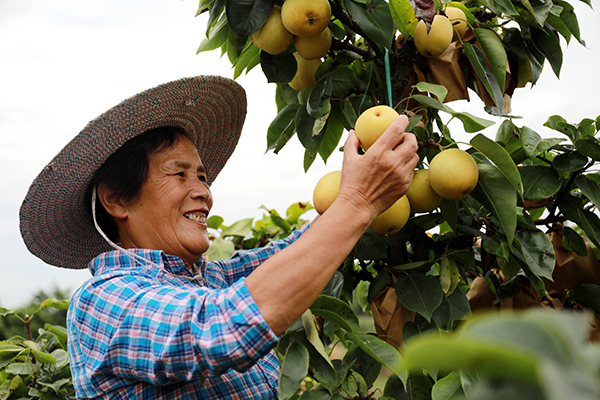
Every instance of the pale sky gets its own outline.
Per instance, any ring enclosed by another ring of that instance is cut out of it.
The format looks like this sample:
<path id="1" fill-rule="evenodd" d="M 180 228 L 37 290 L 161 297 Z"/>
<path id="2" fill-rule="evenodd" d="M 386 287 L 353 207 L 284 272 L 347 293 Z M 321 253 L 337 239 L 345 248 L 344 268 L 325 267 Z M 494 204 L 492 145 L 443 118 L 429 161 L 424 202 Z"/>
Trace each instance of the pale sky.
<path id="1" fill-rule="evenodd" d="M 220 51 L 195 55 L 206 29 L 206 17 L 194 17 L 198 4 L 198 0 L 1 0 L 0 8 L 0 97 L 0 246 L 3 256 L 0 262 L 0 306 L 12 308 L 23 305 L 38 289 L 50 289 L 54 285 L 72 291 L 91 276 L 87 271 L 72 271 L 47 265 L 28 252 L 19 234 L 18 210 L 31 182 L 51 158 L 92 119 L 129 96 L 159 84 L 184 77 L 213 73 L 233 78 L 231 66 L 226 58 L 220 60 Z M 306 175 L 302 169 L 303 149 L 295 138 L 279 154 L 265 153 L 267 127 L 276 114 L 273 85 L 269 85 L 258 66 L 247 76 L 237 79 L 246 88 L 248 99 L 248 114 L 240 143 L 230 161 L 211 188 L 216 201 L 211 214 L 223 216 L 227 225 L 246 217 L 262 216 L 261 204 L 283 213 L 289 205 L 298 201 L 312 201 L 312 191 L 318 179 L 328 171 L 341 168 L 341 155 L 335 152 L 326 165 L 318 159 Z M 563 46 L 564 60 L 561 79 L 557 80 L 548 65 L 536 87 L 517 90 L 513 100 L 513 114 L 524 116 L 515 124 L 528 126 L 545 136 L 560 136 L 541 126 L 550 115 L 560 114 L 573 124 L 586 117 L 595 118 L 600 112 L 596 97 L 600 84 L 597 67 L 600 63 L 600 28 L 594 11 L 581 2 L 573 0 L 587 49 L 573 40 L 568 47 Z M 464 111 L 499 122 L 485 113 L 481 103 L 473 93 L 471 102 L 449 103 L 457 111 Z M 452 123 L 453 137 L 469 141 L 469 135 L 459 135 L 461 126 Z M 498 126 L 497 122 L 485 132 L 492 138 Z"/>

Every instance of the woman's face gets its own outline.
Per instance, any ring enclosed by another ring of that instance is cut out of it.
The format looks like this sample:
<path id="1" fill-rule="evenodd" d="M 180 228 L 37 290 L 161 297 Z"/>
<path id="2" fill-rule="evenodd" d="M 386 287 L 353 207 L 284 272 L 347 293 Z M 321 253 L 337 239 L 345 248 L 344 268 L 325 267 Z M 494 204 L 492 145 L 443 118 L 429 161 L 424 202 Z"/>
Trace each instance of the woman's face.
<path id="1" fill-rule="evenodd" d="M 167 254 L 179 256 L 186 264 L 190 265 L 198 260 L 209 247 L 206 220 L 212 205 L 212 198 L 203 164 L 193 143 L 185 137 L 179 137 L 170 148 L 150 155 L 148 175 L 146 180 L 142 185 L 137 199 L 125 205 L 127 216 L 119 228 L 119 238 L 124 247 L 146 248 L 162 250 Z"/>

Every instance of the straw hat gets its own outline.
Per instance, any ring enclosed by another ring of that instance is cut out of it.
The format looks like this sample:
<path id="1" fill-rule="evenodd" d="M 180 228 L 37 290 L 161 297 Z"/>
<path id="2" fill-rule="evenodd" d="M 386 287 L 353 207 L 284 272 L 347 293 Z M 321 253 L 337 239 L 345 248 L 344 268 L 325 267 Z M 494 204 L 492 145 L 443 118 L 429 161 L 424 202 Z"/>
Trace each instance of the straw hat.
<path id="1" fill-rule="evenodd" d="M 234 81 L 220 76 L 199 76 L 182 79 L 157 86 L 127 99 L 94 119 L 51 160 L 33 182 L 20 208 L 20 228 L 22 237 L 30 252 L 49 264 L 60 267 L 74 269 L 86 268 L 88 262 L 96 256 L 111 249 L 94 227 L 89 205 L 84 203 L 86 191 L 95 172 L 114 152 L 128 140 L 150 129 L 169 125 L 183 128 L 197 148 L 206 168 L 208 183 L 212 183 L 236 147 L 246 115 L 246 98 L 244 89 Z"/>

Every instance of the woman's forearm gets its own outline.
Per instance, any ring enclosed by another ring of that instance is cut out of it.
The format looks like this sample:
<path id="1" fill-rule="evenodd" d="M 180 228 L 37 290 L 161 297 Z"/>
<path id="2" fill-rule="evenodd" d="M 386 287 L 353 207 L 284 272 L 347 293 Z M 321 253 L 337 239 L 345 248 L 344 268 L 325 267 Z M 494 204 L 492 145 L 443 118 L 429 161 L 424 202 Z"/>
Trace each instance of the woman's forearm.
<path id="1" fill-rule="evenodd" d="M 264 263 L 245 279 L 247 287 L 267 323 L 277 335 L 281 335 L 314 301 L 325 287 L 335 272 L 350 252 L 355 244 L 368 227 L 372 218 L 368 213 L 362 213 L 352 210 L 352 205 L 336 200 L 329 210 L 319 217 L 303 235 L 293 244 L 279 252 Z"/>

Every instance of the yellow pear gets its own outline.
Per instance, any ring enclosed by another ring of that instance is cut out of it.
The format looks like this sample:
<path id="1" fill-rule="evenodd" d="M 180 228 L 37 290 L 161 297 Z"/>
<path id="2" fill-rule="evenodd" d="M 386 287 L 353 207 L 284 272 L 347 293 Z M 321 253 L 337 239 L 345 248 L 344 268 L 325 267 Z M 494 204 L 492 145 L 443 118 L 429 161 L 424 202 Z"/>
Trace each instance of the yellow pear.
<path id="1" fill-rule="evenodd" d="M 290 46 L 293 40 L 293 36 L 284 26 L 281 20 L 281 7 L 276 5 L 275 5 L 264 24 L 255 32 L 249 37 L 255 45 L 268 53 L 273 55 L 280 54 Z"/>
<path id="2" fill-rule="evenodd" d="M 434 191 L 429 182 L 429 170 L 425 169 L 415 171 L 411 185 L 406 194 L 410 203 L 412 212 L 419 213 L 423 213 L 430 212 L 439 207 L 442 201 L 442 197 Z"/>
<path id="3" fill-rule="evenodd" d="M 453 35 L 453 30 L 451 22 L 447 17 L 440 15 L 436 15 L 433 20 L 429 34 L 427 30 L 426 22 L 421 19 L 415 28 L 414 35 L 414 41 L 418 51 L 424 56 L 429 57 L 436 57 L 442 54 L 448 47 L 452 41 Z"/>
<path id="4" fill-rule="evenodd" d="M 469 153 L 456 148 L 452 148 L 443 151 L 434 156 L 429 166 L 429 182 L 434 191 L 444 198 L 449 199 L 459 199 L 465 197 L 476 187 L 478 180 L 478 169 L 476 163 Z"/>
<path id="5" fill-rule="evenodd" d="M 315 187 L 313 194 L 313 203 L 316 210 L 320 214 L 322 214 L 326 211 L 336 198 L 339 192 L 341 179 L 341 171 L 337 170 L 328 173 L 320 179 Z"/>
<path id="6" fill-rule="evenodd" d="M 380 234 L 392 234 L 402 229 L 408 220 L 410 215 L 410 203 L 406 195 L 404 195 L 385 211 L 377 216 L 370 226 L 371 229 Z"/>
<path id="7" fill-rule="evenodd" d="M 464 12 L 460 9 L 456 7 L 448 6 L 443 10 L 450 21 L 453 27 L 453 36 L 452 41 L 456 41 L 459 37 L 462 38 L 466 32 L 468 25 L 466 21 L 466 16 Z"/>
<path id="8" fill-rule="evenodd" d="M 326 28 L 331 18 L 331 8 L 328 0 L 286 0 L 282 6 L 281 15 L 282 21 L 287 30 L 296 36 L 313 36 L 318 34 Z"/>
<path id="9" fill-rule="evenodd" d="M 292 81 L 288 83 L 294 90 L 299 91 L 308 86 L 314 86 L 316 83 L 316 77 L 315 75 L 318 68 L 321 64 L 323 62 L 319 59 L 306 60 L 296 52 L 294 53 L 297 63 L 297 71 Z"/>
<path id="10" fill-rule="evenodd" d="M 304 58 L 308 60 L 313 59 L 320 58 L 326 55 L 331 45 L 332 39 L 331 32 L 327 26 L 325 29 L 315 36 L 294 36 L 294 40 L 296 51 Z"/>
<path id="11" fill-rule="evenodd" d="M 370 108 L 366 110 L 357 118 L 354 129 L 362 148 L 367 151 L 384 132 L 389 126 L 399 115 L 392 107 L 385 105 L 378 105 Z"/>

